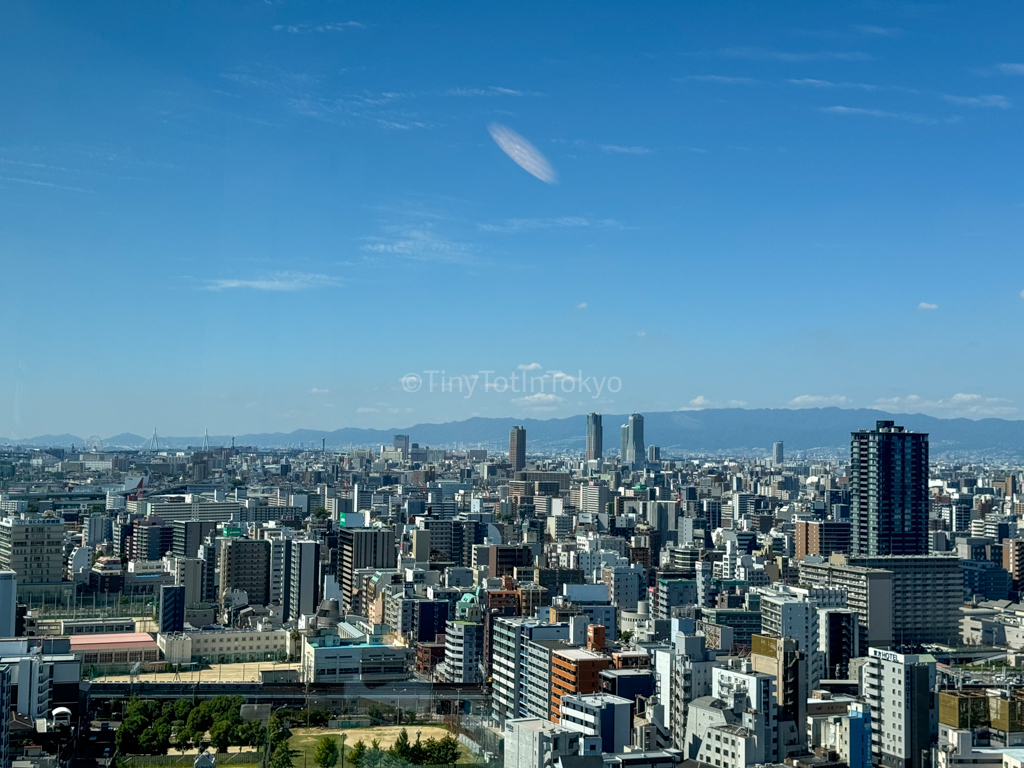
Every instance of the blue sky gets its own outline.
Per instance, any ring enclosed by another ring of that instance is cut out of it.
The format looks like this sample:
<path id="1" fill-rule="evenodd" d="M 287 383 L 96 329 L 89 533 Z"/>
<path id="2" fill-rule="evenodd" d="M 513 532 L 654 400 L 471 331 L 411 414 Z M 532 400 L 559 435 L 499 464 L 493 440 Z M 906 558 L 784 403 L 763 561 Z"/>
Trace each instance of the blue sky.
<path id="1" fill-rule="evenodd" d="M 1020 247 L 1024 212 L 1020 151 L 1024 100 L 1024 9 L 1009 3 L 973 4 L 736 3 L 732 4 L 239 2 L 190 4 L 8 2 L 0 26 L 0 257 L 3 267 L 0 435 L 26 437 L 45 432 L 194 434 L 412 424 L 474 416 L 536 416 L 745 405 L 749 407 L 875 406 L 940 415 L 1021 417 L 1023 362 L 1015 347 L 1024 305 Z M 514 163 L 491 137 L 490 125 L 522 135 L 547 160 L 558 183 L 546 183 Z M 471 395 L 429 387 L 431 370 L 480 378 Z M 533 380 L 526 392 L 484 386 L 482 379 L 516 372 Z M 619 383 L 599 394 L 566 390 L 564 375 Z M 404 391 L 406 374 L 423 377 L 419 391 Z"/>

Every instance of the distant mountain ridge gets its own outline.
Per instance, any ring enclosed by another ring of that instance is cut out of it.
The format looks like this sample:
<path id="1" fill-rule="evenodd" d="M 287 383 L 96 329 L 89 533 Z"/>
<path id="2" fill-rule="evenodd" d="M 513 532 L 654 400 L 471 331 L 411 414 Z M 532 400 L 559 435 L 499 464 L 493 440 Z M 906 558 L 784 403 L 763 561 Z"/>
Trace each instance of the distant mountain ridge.
<path id="1" fill-rule="evenodd" d="M 932 454 L 971 454 L 1012 457 L 1024 456 L 1024 421 L 997 419 L 945 419 L 919 414 L 894 414 L 872 409 L 843 409 L 834 407 L 815 409 L 711 409 L 691 411 L 650 412 L 645 414 L 645 443 L 659 445 L 668 454 L 716 453 L 753 454 L 767 452 L 775 440 L 784 441 L 787 451 L 846 451 L 851 431 L 873 428 L 877 420 L 891 420 L 914 431 L 929 432 Z M 390 444 L 394 434 L 409 434 L 412 442 L 437 447 L 479 447 L 507 449 L 509 428 L 518 424 L 526 427 L 528 451 L 582 450 L 585 443 L 585 415 L 564 418 L 542 419 L 492 418 L 475 417 L 466 420 L 388 429 L 343 428 L 334 430 L 299 429 L 289 433 L 255 433 L 234 435 L 235 445 L 265 448 L 318 448 L 323 440 L 329 450 Z M 85 438 L 64 434 L 0 442 L 30 447 L 54 447 L 85 446 Z M 612 454 L 618 451 L 619 427 L 629 416 L 622 414 L 603 414 L 605 452 Z M 150 439 L 129 432 L 104 440 L 105 448 L 146 448 Z M 202 446 L 203 437 L 158 437 L 160 449 Z M 210 446 L 231 445 L 231 436 L 209 436 Z"/>

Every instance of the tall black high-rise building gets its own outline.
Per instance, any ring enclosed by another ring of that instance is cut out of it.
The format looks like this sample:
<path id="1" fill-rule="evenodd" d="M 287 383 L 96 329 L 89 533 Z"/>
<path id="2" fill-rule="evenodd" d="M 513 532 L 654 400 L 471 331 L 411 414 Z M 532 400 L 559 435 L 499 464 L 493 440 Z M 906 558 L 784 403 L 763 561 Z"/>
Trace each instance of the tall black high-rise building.
<path id="1" fill-rule="evenodd" d="M 526 431 L 524 427 L 520 426 L 513 426 L 510 431 L 509 446 L 509 455 L 513 471 L 520 471 L 525 469 L 526 443 Z"/>
<path id="2" fill-rule="evenodd" d="M 852 433 L 850 475 L 851 553 L 855 555 L 928 555 L 927 539 L 929 502 L 928 489 L 929 447 L 928 434 L 909 432 L 890 421 L 877 421 L 875 430 L 863 430 Z"/>
<path id="3" fill-rule="evenodd" d="M 602 416 L 598 413 L 590 413 L 587 417 L 586 444 L 586 457 L 586 461 L 599 460 L 603 457 L 603 435 Z"/>

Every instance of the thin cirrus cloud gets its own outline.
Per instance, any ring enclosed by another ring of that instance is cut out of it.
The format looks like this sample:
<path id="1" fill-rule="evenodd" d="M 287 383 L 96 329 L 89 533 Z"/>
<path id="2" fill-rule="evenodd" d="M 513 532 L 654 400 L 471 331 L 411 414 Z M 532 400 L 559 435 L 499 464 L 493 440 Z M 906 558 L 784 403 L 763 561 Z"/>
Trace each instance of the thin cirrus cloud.
<path id="1" fill-rule="evenodd" d="M 897 112 L 871 108 L 851 107 L 838 105 L 836 106 L 824 107 L 820 109 L 823 113 L 844 116 L 864 116 L 896 120 L 922 125 L 934 125 L 938 123 L 937 119 L 927 116 L 913 113 Z"/>
<path id="2" fill-rule="evenodd" d="M 483 223 L 478 225 L 478 229 L 485 232 L 504 233 L 513 233 L 562 228 L 585 228 L 589 227 L 604 228 L 622 227 L 619 221 L 612 219 L 592 219 L 587 217 L 571 216 L 565 217 L 539 218 L 514 218 L 494 223 Z"/>
<path id="3" fill-rule="evenodd" d="M 344 31 L 350 29 L 361 29 L 365 28 L 365 24 L 353 21 L 348 21 L 344 22 L 333 22 L 317 24 L 306 23 L 289 25 L 282 24 L 278 24 L 273 27 L 273 31 L 283 31 L 291 34 L 322 33 Z"/>
<path id="4" fill-rule="evenodd" d="M 530 363 L 520 364 L 517 366 L 518 370 L 527 371 L 541 370 L 543 366 L 535 361 Z"/>
<path id="5" fill-rule="evenodd" d="M 413 261 L 448 263 L 467 263 L 474 259 L 473 248 L 470 244 L 448 238 L 438 234 L 426 222 L 414 225 L 390 226 L 383 229 L 388 236 L 371 237 L 362 247 L 365 252 L 374 254 L 400 257 Z"/>
<path id="6" fill-rule="evenodd" d="M 920 302 L 918 305 L 918 309 L 924 311 L 929 311 L 938 309 L 938 305 L 934 303 L 924 302 Z"/>
<path id="7" fill-rule="evenodd" d="M 875 90 L 879 87 L 872 84 L 848 82 L 835 82 L 821 79 L 809 78 L 792 78 L 787 80 L 788 84 L 823 89 L 855 89 L 871 91 Z"/>
<path id="8" fill-rule="evenodd" d="M 1024 75 L 1024 63 L 1003 63 L 996 65 L 996 70 L 1002 74 L 1015 75 L 1020 76 Z"/>
<path id="9" fill-rule="evenodd" d="M 310 394 L 319 395 L 329 394 L 330 390 L 326 388 L 313 387 Z"/>
<path id="10" fill-rule="evenodd" d="M 505 154 L 524 170 L 540 180 L 548 184 L 556 184 L 558 180 L 557 174 L 545 156 L 531 143 L 524 137 L 510 128 L 498 123 L 491 123 L 488 127 L 488 131 L 495 142 Z"/>
<path id="11" fill-rule="evenodd" d="M 687 405 L 679 409 L 683 411 L 696 410 L 726 408 L 741 408 L 747 405 L 746 401 L 738 400 L 715 401 L 703 395 L 699 395 L 689 401 Z"/>
<path id="12" fill-rule="evenodd" d="M 324 274 L 300 272 L 278 272 L 255 278 L 248 279 L 232 278 L 209 279 L 202 288 L 208 291 L 218 291 L 242 289 L 271 292 L 293 292 L 314 289 L 339 286 L 342 282 L 334 277 Z"/>
<path id="13" fill-rule="evenodd" d="M 985 108 L 990 108 L 1007 109 L 1012 106 L 1010 100 L 1005 96 L 997 94 L 992 94 L 970 97 L 945 94 L 941 97 L 947 102 L 958 105 Z"/>
<path id="14" fill-rule="evenodd" d="M 793 408 L 810 408 L 837 407 L 845 405 L 849 403 L 849 398 L 843 395 L 808 395 L 806 394 L 795 397 L 789 401 L 788 405 Z"/>
<path id="15" fill-rule="evenodd" d="M 902 30 L 898 28 L 894 28 L 871 25 L 855 25 L 854 29 L 861 34 L 872 37 L 882 37 L 893 38 L 902 35 Z"/>
<path id="16" fill-rule="evenodd" d="M 449 88 L 441 93 L 445 96 L 451 96 L 472 97 L 476 96 L 487 97 L 510 96 L 514 97 L 533 96 L 540 96 L 540 92 L 530 91 L 526 91 L 504 87 L 496 86 L 488 86 L 484 87 L 459 87 Z"/>
<path id="17" fill-rule="evenodd" d="M 727 84 L 752 84 L 760 82 L 753 78 L 741 76 L 730 76 L 710 74 L 704 75 L 690 75 L 684 79 L 697 82 L 705 82 Z"/>
<path id="18" fill-rule="evenodd" d="M 753 47 L 733 47 L 719 50 L 717 55 L 729 58 L 739 58 L 760 61 L 775 61 L 795 63 L 817 61 L 868 61 L 873 58 L 868 54 L 860 51 L 825 51 L 795 52 Z"/>
<path id="19" fill-rule="evenodd" d="M 959 417 L 970 418 L 1011 417 L 1019 411 L 1013 401 L 1005 398 L 986 396 L 975 393 L 957 393 L 948 398 L 928 399 L 914 394 L 904 397 L 879 398 L 874 402 L 874 407 L 893 413 L 926 413 L 955 418 Z"/>

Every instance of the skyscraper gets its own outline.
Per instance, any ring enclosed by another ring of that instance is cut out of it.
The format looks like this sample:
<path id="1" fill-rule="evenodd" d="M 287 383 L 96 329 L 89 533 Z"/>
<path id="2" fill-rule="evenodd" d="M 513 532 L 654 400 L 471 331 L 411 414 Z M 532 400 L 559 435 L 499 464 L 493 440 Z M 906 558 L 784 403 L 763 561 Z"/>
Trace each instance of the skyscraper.
<path id="1" fill-rule="evenodd" d="M 602 416 L 598 413 L 590 413 L 587 417 L 586 446 L 586 457 L 586 461 L 599 460 L 603 457 L 603 437 Z"/>
<path id="2" fill-rule="evenodd" d="M 627 456 L 629 448 L 630 434 L 628 424 L 622 424 L 620 430 L 620 439 L 621 443 L 620 452 L 620 463 L 625 464 L 627 463 Z"/>
<path id="3" fill-rule="evenodd" d="M 393 437 L 393 448 L 401 452 L 403 459 L 408 458 L 410 439 L 408 434 L 395 434 Z"/>
<path id="4" fill-rule="evenodd" d="M 929 501 L 928 488 L 929 446 L 927 434 L 909 432 L 889 421 L 877 421 L 875 430 L 862 430 L 852 433 L 850 473 L 851 515 L 851 553 L 855 555 L 916 555 L 928 553 L 927 538 Z"/>
<path id="5" fill-rule="evenodd" d="M 773 442 L 772 457 L 772 461 L 775 466 L 782 466 L 784 463 L 784 445 L 782 441 Z"/>
<path id="6" fill-rule="evenodd" d="M 641 414 L 635 413 L 629 417 L 628 426 L 628 443 L 626 453 L 626 462 L 634 467 L 643 466 L 645 462 L 644 431 L 644 418 Z"/>
<path id="7" fill-rule="evenodd" d="M 524 427 L 520 426 L 513 426 L 510 431 L 509 444 L 509 455 L 513 471 L 519 471 L 525 469 L 526 441 L 526 431 Z"/>

